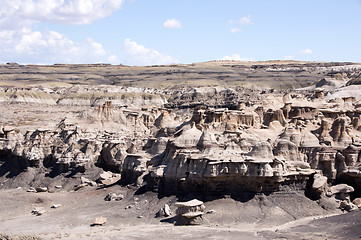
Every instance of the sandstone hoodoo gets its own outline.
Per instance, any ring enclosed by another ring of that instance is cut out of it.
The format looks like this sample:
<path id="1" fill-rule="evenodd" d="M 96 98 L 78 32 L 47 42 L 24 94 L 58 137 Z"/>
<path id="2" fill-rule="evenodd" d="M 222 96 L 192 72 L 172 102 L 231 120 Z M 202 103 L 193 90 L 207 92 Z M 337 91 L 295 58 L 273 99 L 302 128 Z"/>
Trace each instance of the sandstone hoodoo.
<path id="1" fill-rule="evenodd" d="M 96 167 L 109 171 L 112 177 L 101 177 L 100 183 L 113 184 L 121 178 L 124 183 L 134 183 L 167 194 L 193 192 L 205 195 L 232 194 L 244 191 L 259 192 L 279 191 L 286 185 L 301 189 L 306 188 L 306 183 L 317 173 L 327 177 L 328 183 L 344 181 L 354 186 L 359 194 L 360 174 L 359 166 L 360 158 L 361 135 L 358 122 L 361 113 L 356 102 L 332 97 L 332 92 L 322 89 L 283 92 L 274 90 L 268 95 L 263 94 L 266 90 L 256 90 L 240 92 L 230 88 L 224 89 L 229 93 L 216 95 L 221 98 L 233 96 L 231 104 L 224 104 L 225 108 L 216 108 L 217 104 L 210 104 L 208 98 L 222 92 L 222 88 L 194 88 L 195 96 L 202 96 L 197 106 L 172 108 L 148 107 L 141 104 L 137 107 L 120 106 L 114 103 L 111 97 L 102 104 L 86 107 L 76 114 L 69 113 L 52 127 L 28 130 L 24 133 L 14 127 L 8 126 L 1 127 L 1 153 L 10 167 L 16 164 L 21 171 L 30 168 L 47 168 L 50 175 L 54 176 L 68 172 L 86 172 Z M 171 100 L 180 103 L 185 97 Z M 113 174 L 121 173 L 118 178 Z"/>
<path id="2" fill-rule="evenodd" d="M 149 216 L 157 216 L 158 221 L 172 221 L 171 209 L 177 207 L 176 224 L 190 225 L 208 222 L 204 217 L 204 207 L 220 199 L 233 199 L 242 203 L 260 201 L 260 208 L 273 206 L 271 212 L 262 212 L 263 216 L 286 216 L 274 199 L 279 195 L 296 198 L 301 196 L 328 213 L 357 210 L 360 206 L 361 185 L 361 96 L 358 85 L 353 81 L 353 76 L 360 74 L 361 65 L 345 63 L 286 63 L 279 62 L 254 64 L 222 61 L 175 67 L 183 68 L 183 78 L 176 72 L 171 74 L 165 73 L 166 66 L 149 68 L 143 73 L 125 66 L 109 67 L 106 72 L 98 66 L 88 66 L 91 71 L 97 70 L 103 84 L 111 81 L 113 85 L 97 85 L 79 81 L 73 85 L 69 78 L 64 85 L 2 86 L 0 97 L 1 107 L 0 124 L 0 189 L 25 189 L 31 197 L 37 197 L 42 200 L 32 199 L 37 204 L 33 214 L 45 217 L 55 211 L 70 210 L 62 203 L 59 209 L 52 209 L 51 204 L 46 202 L 46 195 L 68 191 L 74 194 L 87 194 L 86 198 L 101 192 L 97 198 L 110 209 L 122 204 L 127 205 L 123 209 L 136 216 L 137 221 L 150 220 L 145 209 L 153 209 Z M 276 72 L 285 77 L 293 76 L 291 85 L 299 88 L 281 86 L 272 78 Z M 205 84 L 220 68 L 227 72 L 230 78 Z M 181 82 L 189 74 L 203 79 L 188 85 Z M 158 83 L 153 76 L 159 76 L 162 80 L 180 84 L 153 86 Z M 102 225 L 116 218 L 103 216 L 93 225 Z M 7 83 L 21 81 L 17 72 Z M 222 214 L 213 214 L 209 217 L 215 221 Z M 159 199 L 152 201 L 144 198 L 156 195 Z M 0 66 L 0 71 L 10 71 L 7 66 Z M 85 71 L 85 66 L 77 66 L 79 71 Z M 35 65 L 40 74 L 44 69 Z M 140 80 L 144 80 L 150 85 L 142 85 Z M 169 200 L 172 196 L 176 196 L 178 201 Z M 312 216 L 300 212 L 298 216 Z M 14 66 L 17 71 L 24 66 Z M 47 66 L 53 71 L 55 67 Z"/>
<path id="3" fill-rule="evenodd" d="M 201 223 L 205 221 L 204 220 L 203 216 L 205 207 L 203 204 L 203 202 L 196 199 L 195 199 L 185 202 L 177 202 L 174 207 L 177 207 L 176 213 L 177 217 L 176 224 L 181 225 L 196 225 L 203 224 Z"/>

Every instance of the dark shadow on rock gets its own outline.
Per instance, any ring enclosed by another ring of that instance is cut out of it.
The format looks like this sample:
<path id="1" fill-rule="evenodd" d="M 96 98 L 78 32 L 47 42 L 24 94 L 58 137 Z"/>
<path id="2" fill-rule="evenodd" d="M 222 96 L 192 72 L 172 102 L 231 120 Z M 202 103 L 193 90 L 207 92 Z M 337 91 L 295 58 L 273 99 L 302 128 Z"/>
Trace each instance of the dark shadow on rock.
<path id="1" fill-rule="evenodd" d="M 254 192 L 238 192 L 240 193 L 235 193 L 231 195 L 231 198 L 235 200 L 243 203 L 247 202 L 251 200 L 255 197 L 256 193 Z"/>
<path id="2" fill-rule="evenodd" d="M 21 157 L 15 155 L 10 152 L 12 151 L 5 150 L 1 150 L 0 153 L 0 165 L 1 163 L 0 170 L 0 177 L 6 175 L 6 178 L 12 178 L 18 175 L 26 170 L 28 166 L 28 164 L 27 160 Z"/>
<path id="3" fill-rule="evenodd" d="M 314 174 L 307 180 L 305 190 L 305 196 L 310 199 L 314 201 L 319 200 L 321 197 L 321 192 L 318 192 L 312 188 L 314 181 Z"/>
<path id="4" fill-rule="evenodd" d="M 175 224 L 177 219 L 177 216 L 172 216 L 174 217 L 170 217 L 165 219 L 160 220 L 160 222 L 168 223 Z"/>
<path id="5" fill-rule="evenodd" d="M 57 160 L 56 159 L 53 155 L 48 155 L 48 156 L 44 158 L 43 162 L 43 166 L 46 168 L 50 168 L 54 167 L 54 164 L 55 166 Z"/>
<path id="6" fill-rule="evenodd" d="M 51 167 L 51 171 L 45 175 L 47 177 L 54 178 L 61 174 L 66 173 L 66 171 L 61 169 L 62 168 L 58 165 L 56 164 Z"/>
<path id="7" fill-rule="evenodd" d="M 204 202 L 208 202 L 224 198 L 229 197 L 237 201 L 244 203 L 249 201 L 253 199 L 258 193 L 249 191 L 239 192 L 227 194 L 210 194 L 199 192 L 184 192 L 180 191 L 176 192 L 164 192 L 158 191 L 158 199 L 161 199 L 165 197 L 176 196 L 178 200 L 178 201 L 183 202 L 190 201 L 188 200 L 196 199 L 200 200 Z M 273 193 L 271 192 L 262 192 L 262 194 L 267 195 L 269 195 Z"/>
<path id="8" fill-rule="evenodd" d="M 147 185 L 144 185 L 140 187 L 135 191 L 134 195 L 141 195 L 146 193 L 147 191 L 148 193 Z"/>
<path id="9" fill-rule="evenodd" d="M 335 184 L 346 184 L 353 187 L 354 188 L 354 192 L 351 192 L 350 195 L 351 199 L 361 197 L 361 180 L 358 178 L 352 177 L 347 174 L 340 174 L 337 178 Z"/>
<path id="10" fill-rule="evenodd" d="M 118 180 L 118 181 L 111 184 L 105 185 L 105 184 L 96 188 L 97 190 L 102 189 L 108 188 L 113 186 L 120 185 L 121 185 L 120 182 L 120 180 Z"/>

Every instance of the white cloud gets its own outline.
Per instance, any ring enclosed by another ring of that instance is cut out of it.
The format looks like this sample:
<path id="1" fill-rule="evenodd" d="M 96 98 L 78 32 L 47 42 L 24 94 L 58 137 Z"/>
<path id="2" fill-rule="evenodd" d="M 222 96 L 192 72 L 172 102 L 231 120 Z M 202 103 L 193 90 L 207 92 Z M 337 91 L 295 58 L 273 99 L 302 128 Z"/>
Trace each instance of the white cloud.
<path id="1" fill-rule="evenodd" d="M 88 24 L 98 19 L 100 19 L 110 15 L 121 7 L 124 0 L 2 0 L 0 7 L 0 29 L 12 29 L 12 30 L 25 28 L 24 26 L 28 27 L 37 22 L 48 22 L 66 24 Z"/>
<path id="2" fill-rule="evenodd" d="M 0 61 L 5 62 L 13 61 L 23 63 L 50 63 L 61 62 L 67 63 L 106 62 L 110 60 L 114 60 L 114 57 L 109 58 L 108 55 L 101 44 L 89 38 L 79 42 L 74 42 L 64 35 L 54 31 L 33 31 L 32 26 L 39 22 L 47 22 L 63 24 L 87 24 L 110 15 L 121 7 L 124 0 L 2 0 L 0 7 Z"/>
<path id="3" fill-rule="evenodd" d="M 295 55 L 287 55 L 289 56 L 285 56 L 284 59 L 287 60 L 293 60 L 295 57 Z"/>
<path id="4" fill-rule="evenodd" d="M 242 29 L 241 29 L 237 27 L 230 29 L 230 32 L 233 33 L 242 32 Z"/>
<path id="5" fill-rule="evenodd" d="M 307 55 L 312 54 L 312 50 L 310 49 L 304 49 L 300 51 L 299 54 L 303 54 Z"/>
<path id="6" fill-rule="evenodd" d="M 177 63 L 178 61 L 174 58 L 170 56 L 162 54 L 155 50 L 146 48 L 142 45 L 141 45 L 130 39 L 125 39 L 124 42 L 124 47 L 126 55 L 126 59 L 125 57 L 124 63 L 128 65 L 155 65 L 166 64 Z"/>
<path id="7" fill-rule="evenodd" d="M 44 32 L 34 31 L 21 32 L 15 31 L 0 31 L 0 45 L 2 46 L 0 49 L 0 61 L 5 62 L 17 62 L 22 59 L 20 63 L 41 63 L 45 64 L 62 63 L 78 63 L 101 62 L 109 62 L 110 58 L 102 45 L 90 38 L 80 42 L 74 42 L 64 35 L 54 31 L 48 31 Z"/>
<path id="8" fill-rule="evenodd" d="M 250 15 L 241 18 L 237 20 L 229 20 L 228 23 L 233 24 L 237 24 L 242 26 L 243 25 L 248 25 L 252 24 L 251 18 L 251 14 L 248 14 Z"/>
<path id="9" fill-rule="evenodd" d="M 108 58 L 108 62 L 112 64 L 118 64 L 119 62 L 118 57 L 115 55 L 110 55 Z"/>
<path id="10" fill-rule="evenodd" d="M 242 57 L 238 54 L 234 54 L 229 56 L 227 55 L 228 56 L 224 56 L 221 58 L 217 60 L 223 60 L 238 61 L 255 61 L 255 59 L 253 58 L 246 58 Z"/>
<path id="11" fill-rule="evenodd" d="M 290 55 L 284 57 L 285 60 L 292 60 L 302 58 L 301 54 L 302 55 L 310 55 L 314 52 L 310 49 L 304 49 L 300 51 L 299 51 L 296 53 L 294 53 Z"/>
<path id="12" fill-rule="evenodd" d="M 176 19 L 170 19 L 166 20 L 163 24 L 163 27 L 166 28 L 180 28 L 182 27 L 181 22 Z"/>

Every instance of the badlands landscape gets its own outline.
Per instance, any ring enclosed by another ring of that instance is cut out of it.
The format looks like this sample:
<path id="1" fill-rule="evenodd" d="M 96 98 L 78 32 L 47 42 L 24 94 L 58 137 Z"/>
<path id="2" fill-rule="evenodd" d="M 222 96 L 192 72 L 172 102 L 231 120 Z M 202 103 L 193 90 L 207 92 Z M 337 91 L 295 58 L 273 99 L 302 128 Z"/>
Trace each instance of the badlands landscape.
<path id="1" fill-rule="evenodd" d="M 21 65 L 14 63 L 0 65 L 0 239 L 272 239 L 360 239 L 361 233 L 361 63 L 280 61 L 253 62 L 213 61 L 204 63 L 131 67 L 122 65 L 90 64 Z"/>

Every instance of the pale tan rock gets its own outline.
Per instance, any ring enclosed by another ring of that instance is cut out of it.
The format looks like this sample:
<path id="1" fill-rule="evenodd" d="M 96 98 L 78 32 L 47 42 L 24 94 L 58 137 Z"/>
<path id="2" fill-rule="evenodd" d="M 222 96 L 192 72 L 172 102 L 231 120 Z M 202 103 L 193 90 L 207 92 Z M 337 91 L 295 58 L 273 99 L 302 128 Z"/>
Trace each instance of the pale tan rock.
<path id="1" fill-rule="evenodd" d="M 198 225 L 202 223 L 203 219 L 202 214 L 203 216 L 205 207 L 203 204 L 203 202 L 196 199 L 194 199 L 187 202 L 178 202 L 174 205 L 177 207 L 176 213 L 178 218 L 176 223 L 179 225 Z"/>
<path id="2" fill-rule="evenodd" d="M 196 146 L 198 143 L 202 134 L 202 131 L 199 130 L 193 125 L 190 129 L 183 132 L 182 132 L 180 136 L 175 139 L 174 142 L 175 146 L 182 148 L 187 148 Z"/>
<path id="3" fill-rule="evenodd" d="M 101 226 L 103 225 L 107 222 L 107 218 L 100 216 L 101 217 L 97 217 L 91 225 L 92 226 Z"/>
<path id="4" fill-rule="evenodd" d="M 168 204 L 165 204 L 164 207 L 160 208 L 158 212 L 157 211 L 156 216 L 157 218 L 164 217 L 168 217 L 172 215 L 170 208 Z"/>
<path id="5" fill-rule="evenodd" d="M 171 216 L 172 212 L 171 214 L 170 206 L 168 204 L 164 204 L 164 212 L 166 217 Z"/>
<path id="6" fill-rule="evenodd" d="M 322 120 L 321 123 L 320 129 L 318 131 L 318 137 L 321 142 L 331 143 L 333 140 L 330 134 L 331 130 L 331 123 L 326 120 Z"/>
<path id="7" fill-rule="evenodd" d="M 348 133 L 347 131 L 348 119 L 345 117 L 339 117 L 333 122 L 332 126 L 332 130 L 330 135 L 332 136 L 334 141 L 347 145 L 352 144 L 352 139 Z"/>
<path id="8" fill-rule="evenodd" d="M 324 193 L 326 191 L 327 183 L 327 177 L 323 176 L 319 174 L 315 174 L 314 177 L 314 181 L 312 185 L 312 188 L 318 192 L 320 193 Z"/>
<path id="9" fill-rule="evenodd" d="M 110 192 L 111 193 L 108 193 L 104 199 L 106 201 L 119 201 L 123 199 L 124 199 L 124 195 L 120 194 L 118 194 Z"/>
<path id="10" fill-rule="evenodd" d="M 340 184 L 332 186 L 328 189 L 327 194 L 327 195 L 331 196 L 335 194 L 343 193 L 347 193 L 347 194 L 354 191 L 354 188 L 353 187 L 346 184 Z"/>
<path id="11" fill-rule="evenodd" d="M 46 187 L 36 187 L 35 190 L 36 188 L 36 192 L 47 192 L 48 190 L 48 188 Z"/>
<path id="12" fill-rule="evenodd" d="M 352 202 L 353 204 L 359 208 L 361 208 L 361 198 L 355 198 Z"/>
<path id="13" fill-rule="evenodd" d="M 33 187 L 31 187 L 27 189 L 27 192 L 31 192 L 36 193 L 37 192 L 35 188 Z"/>

